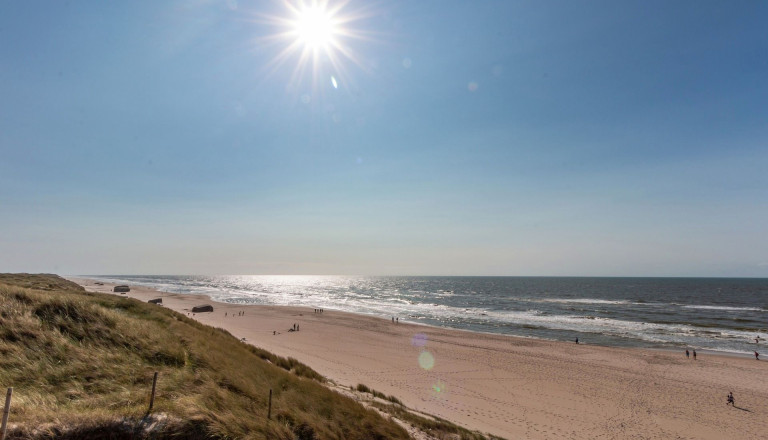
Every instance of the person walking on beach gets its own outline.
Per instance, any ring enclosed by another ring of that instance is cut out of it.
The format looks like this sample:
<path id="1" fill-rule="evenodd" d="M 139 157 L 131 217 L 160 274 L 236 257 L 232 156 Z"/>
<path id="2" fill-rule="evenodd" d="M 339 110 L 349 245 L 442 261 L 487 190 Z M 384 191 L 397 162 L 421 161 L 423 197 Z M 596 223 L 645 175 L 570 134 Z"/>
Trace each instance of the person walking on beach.
<path id="1" fill-rule="evenodd" d="M 686 349 L 685 354 L 687 359 L 689 359 L 690 358 L 690 354 L 688 349 Z"/>
<path id="2" fill-rule="evenodd" d="M 697 355 L 696 350 L 694 348 L 693 353 L 693 357 L 695 361 L 697 357 Z"/>
<path id="3" fill-rule="evenodd" d="M 756 361 L 757 360 L 759 360 L 759 354 L 756 350 L 754 353 Z"/>
<path id="4" fill-rule="evenodd" d="M 732 392 L 729 392 L 728 396 L 727 397 L 727 405 L 729 404 L 733 406 L 735 406 L 734 398 Z"/>

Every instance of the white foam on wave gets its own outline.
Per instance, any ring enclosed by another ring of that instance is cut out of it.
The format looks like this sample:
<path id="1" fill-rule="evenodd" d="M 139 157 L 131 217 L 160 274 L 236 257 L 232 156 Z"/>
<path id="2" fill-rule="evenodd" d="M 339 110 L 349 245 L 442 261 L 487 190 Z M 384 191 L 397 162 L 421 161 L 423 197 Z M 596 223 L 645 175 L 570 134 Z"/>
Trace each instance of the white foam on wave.
<path id="1" fill-rule="evenodd" d="M 712 310 L 733 311 L 757 311 L 768 312 L 768 310 L 763 309 L 758 307 L 746 307 L 724 306 L 698 305 L 684 305 L 683 308 L 690 309 Z"/>
<path id="2" fill-rule="evenodd" d="M 552 303 L 575 304 L 598 304 L 615 305 L 619 305 L 634 304 L 627 300 L 606 300 L 602 299 L 582 298 L 546 298 L 544 299 L 539 299 L 529 300 L 532 302 Z"/>
<path id="3" fill-rule="evenodd" d="M 691 343 L 695 341 L 702 343 L 707 340 L 728 340 L 736 342 L 750 341 L 755 335 L 751 332 L 718 328 L 704 328 L 683 324 L 668 324 L 632 321 L 601 317 L 578 315 L 546 315 L 535 311 L 517 312 L 509 312 L 487 311 L 484 316 L 496 320 L 514 325 L 521 325 L 540 326 L 544 328 L 570 331 L 595 333 L 619 337 L 639 339 L 651 342 L 678 343 Z"/>

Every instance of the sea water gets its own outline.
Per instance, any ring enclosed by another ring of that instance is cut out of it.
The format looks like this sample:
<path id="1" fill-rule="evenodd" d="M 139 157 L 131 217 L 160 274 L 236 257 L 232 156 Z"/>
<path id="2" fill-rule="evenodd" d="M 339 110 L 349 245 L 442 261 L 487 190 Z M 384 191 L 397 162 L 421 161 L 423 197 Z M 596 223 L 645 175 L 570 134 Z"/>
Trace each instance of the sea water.
<path id="1" fill-rule="evenodd" d="M 768 279 L 682 278 L 508 277 L 412 277 L 326 276 L 120 276 L 88 276 L 111 282 L 140 285 L 175 293 L 209 295 L 214 301 L 243 304 L 287 305 L 329 309 L 391 318 L 396 316 L 401 321 L 475 331 L 556 340 L 579 341 L 591 344 L 656 348 L 692 348 L 733 353 L 750 353 L 768 345 Z"/>

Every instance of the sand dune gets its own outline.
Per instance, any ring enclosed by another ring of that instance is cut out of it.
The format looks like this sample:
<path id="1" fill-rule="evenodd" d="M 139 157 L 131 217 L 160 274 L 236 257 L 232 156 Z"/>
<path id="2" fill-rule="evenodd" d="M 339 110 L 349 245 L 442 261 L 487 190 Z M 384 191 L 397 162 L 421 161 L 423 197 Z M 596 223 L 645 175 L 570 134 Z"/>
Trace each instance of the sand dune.
<path id="1" fill-rule="evenodd" d="M 197 304 L 214 304 L 214 312 L 194 314 L 195 319 L 212 326 L 224 328 L 236 336 L 279 355 L 297 358 L 340 385 L 363 385 L 399 398 L 410 408 L 446 419 L 466 427 L 511 439 L 591 439 L 604 438 L 673 439 L 749 439 L 768 438 L 768 363 L 747 358 L 701 354 L 696 361 L 676 352 L 602 347 L 484 334 L 392 322 L 388 317 L 372 317 L 325 310 L 322 314 L 306 308 L 237 305 L 214 303 L 207 297 L 164 293 L 134 286 L 127 296 L 145 301 L 161 296 L 164 306 L 186 314 Z M 111 284 L 97 285 L 91 280 L 72 279 L 92 291 L 111 292 Z M 726 406 L 726 393 L 733 391 L 737 407 Z M 300 327 L 298 332 L 289 331 L 295 323 Z"/>

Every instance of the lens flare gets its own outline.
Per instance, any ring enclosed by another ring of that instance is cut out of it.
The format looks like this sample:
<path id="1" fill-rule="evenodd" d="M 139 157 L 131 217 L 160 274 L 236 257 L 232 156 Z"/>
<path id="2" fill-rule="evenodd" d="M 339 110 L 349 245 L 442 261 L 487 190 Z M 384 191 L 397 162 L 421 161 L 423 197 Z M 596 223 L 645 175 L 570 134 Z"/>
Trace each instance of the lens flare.
<path id="1" fill-rule="evenodd" d="M 434 357 L 430 352 L 426 351 L 422 351 L 418 358 L 418 362 L 421 368 L 425 370 L 430 370 L 434 367 L 435 361 Z"/>
<path id="2" fill-rule="evenodd" d="M 426 335 L 422 333 L 418 333 L 413 336 L 411 342 L 412 346 L 417 347 L 423 347 L 426 345 L 427 341 L 427 337 Z"/>
<path id="3" fill-rule="evenodd" d="M 432 386 L 432 391 L 436 394 L 445 393 L 446 391 L 446 387 L 445 383 L 440 380 L 439 380 L 434 384 Z"/>

